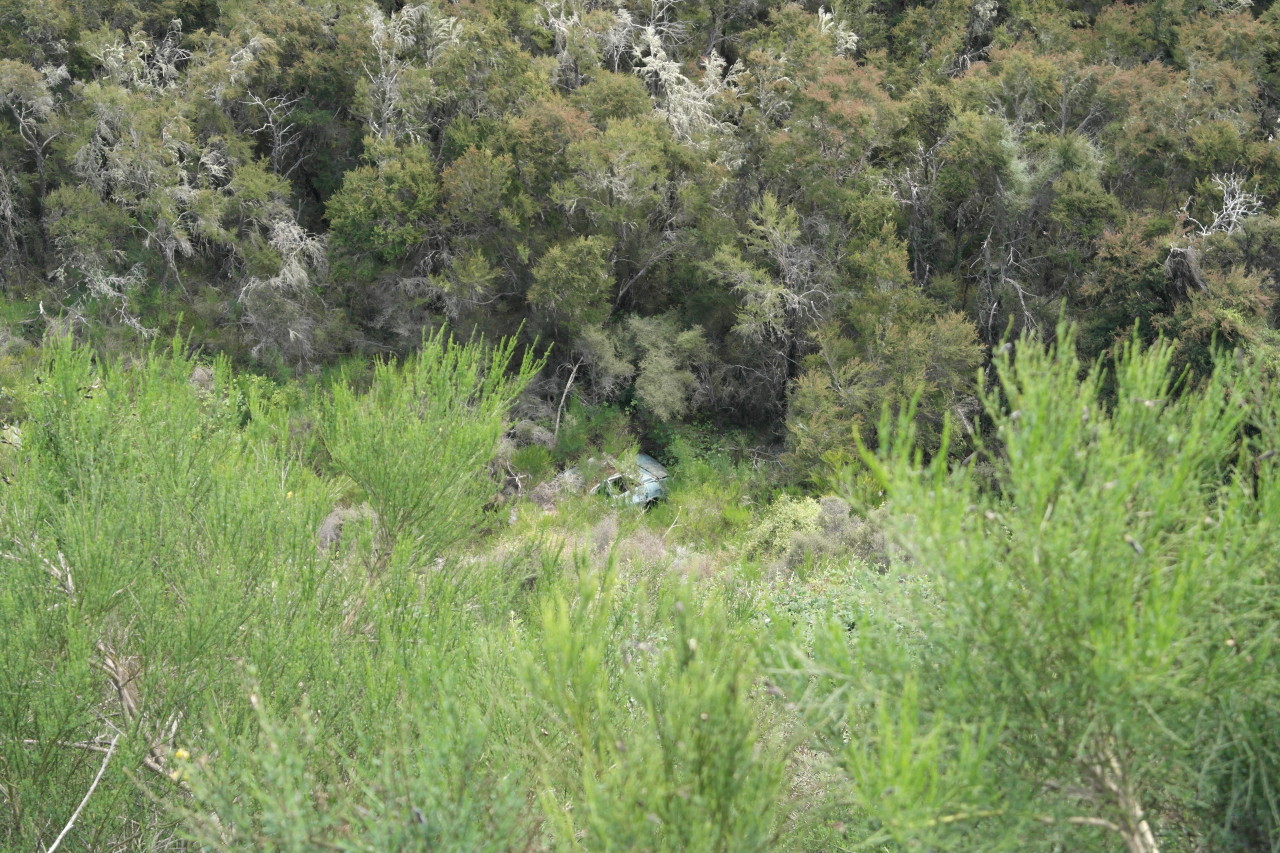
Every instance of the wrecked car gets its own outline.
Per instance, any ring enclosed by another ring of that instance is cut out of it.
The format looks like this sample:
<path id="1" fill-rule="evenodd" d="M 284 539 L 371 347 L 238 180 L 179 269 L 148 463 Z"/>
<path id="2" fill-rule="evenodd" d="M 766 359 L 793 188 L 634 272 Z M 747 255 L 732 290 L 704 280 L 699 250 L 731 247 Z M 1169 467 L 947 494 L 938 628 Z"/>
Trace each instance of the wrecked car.
<path id="1" fill-rule="evenodd" d="M 634 463 L 611 475 L 590 489 L 591 494 L 605 495 L 615 504 L 647 507 L 667 497 L 668 491 L 667 485 L 668 473 L 664 466 L 651 456 L 643 453 L 636 454 Z"/>

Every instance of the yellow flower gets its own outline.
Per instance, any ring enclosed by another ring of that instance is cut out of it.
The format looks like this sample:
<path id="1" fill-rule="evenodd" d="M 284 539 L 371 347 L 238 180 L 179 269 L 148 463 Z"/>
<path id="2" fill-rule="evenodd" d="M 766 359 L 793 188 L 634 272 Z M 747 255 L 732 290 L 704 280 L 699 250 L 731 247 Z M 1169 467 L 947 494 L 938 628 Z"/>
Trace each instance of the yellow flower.
<path id="1" fill-rule="evenodd" d="M 288 491 L 286 495 L 286 499 L 291 499 L 295 496 L 293 491 Z"/>
<path id="2" fill-rule="evenodd" d="M 185 749 L 179 748 L 174 752 L 174 757 L 179 760 L 187 760 L 190 756 L 189 752 Z"/>

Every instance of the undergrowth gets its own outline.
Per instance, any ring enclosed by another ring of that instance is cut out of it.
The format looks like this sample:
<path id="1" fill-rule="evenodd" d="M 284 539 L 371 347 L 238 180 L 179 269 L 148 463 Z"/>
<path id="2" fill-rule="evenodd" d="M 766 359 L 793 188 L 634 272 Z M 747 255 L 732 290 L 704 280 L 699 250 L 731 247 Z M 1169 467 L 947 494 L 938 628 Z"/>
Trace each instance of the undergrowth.
<path id="1" fill-rule="evenodd" d="M 1277 850 L 1274 611 L 1274 461 L 1261 449 L 1280 421 L 1262 373 L 1224 360 L 1209 387 L 1170 404 L 1168 350 L 1130 351 L 1116 368 L 1117 403 L 1099 400 L 1100 379 L 1066 356 L 1030 350 L 1021 363 L 999 362 L 1003 392 L 984 401 L 997 431 L 983 447 L 983 477 L 939 459 L 925 468 L 911 446 L 909 413 L 881 431 L 902 437 L 856 475 L 879 488 L 820 498 L 774 492 L 758 461 L 703 436 L 670 435 L 659 450 L 671 472 L 669 499 L 645 513 L 569 487 L 497 500 L 507 476 L 496 460 L 511 402 L 537 366 L 509 349 L 434 337 L 410 360 L 284 386 L 195 360 L 177 343 L 135 360 L 106 361 L 64 339 L 45 345 L 36 381 L 9 384 L 0 463 L 0 624 L 0 847 L 18 850 L 400 850 L 903 851 L 924 849 Z M 567 442 L 526 457 L 527 484 L 559 482 L 566 452 L 590 431 L 635 452 L 612 416 L 572 411 Z"/>

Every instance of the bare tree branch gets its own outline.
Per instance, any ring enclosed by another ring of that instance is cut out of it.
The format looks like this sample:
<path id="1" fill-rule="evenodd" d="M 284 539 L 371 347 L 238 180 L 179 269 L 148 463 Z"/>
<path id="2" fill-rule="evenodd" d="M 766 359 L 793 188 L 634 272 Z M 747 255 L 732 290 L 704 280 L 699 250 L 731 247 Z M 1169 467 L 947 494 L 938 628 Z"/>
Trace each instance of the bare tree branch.
<path id="1" fill-rule="evenodd" d="M 100 781 L 113 754 L 120 735 L 118 733 L 112 740 L 96 776 L 85 795 L 65 826 L 45 853 L 55 853 L 60 844 L 67 834 L 73 827 L 80 814 L 94 792 Z"/>

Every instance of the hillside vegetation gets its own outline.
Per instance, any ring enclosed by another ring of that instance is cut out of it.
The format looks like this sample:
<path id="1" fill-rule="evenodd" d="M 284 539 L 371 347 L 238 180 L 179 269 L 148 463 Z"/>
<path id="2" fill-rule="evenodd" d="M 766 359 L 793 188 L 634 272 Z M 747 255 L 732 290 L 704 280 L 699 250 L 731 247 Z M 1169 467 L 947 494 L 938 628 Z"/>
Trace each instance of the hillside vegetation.
<path id="1" fill-rule="evenodd" d="M 1177 365 L 1206 371 L 1213 339 L 1274 361 L 1280 194 L 1280 12 L 1268 3 L 1167 0 L 1128 4 L 1057 0 L 796 4 L 765 0 L 498 0 L 444 3 L 7 0 L 0 10 L 0 349 L 10 360 L 54 318 L 115 353 L 176 333 L 259 372 L 308 373 L 349 355 L 406 354 L 439 325 L 553 347 L 536 396 L 627 408 L 642 431 L 688 421 L 747 428 L 785 441 L 791 478 L 808 482 L 857 457 L 856 438 L 873 442 L 882 403 L 899 409 L 915 394 L 919 441 L 936 449 L 943 416 L 976 412 L 975 372 L 988 348 L 1027 329 L 1049 339 L 1063 314 L 1079 324 L 1082 356 L 1109 354 L 1132 333 L 1175 340 Z M 967 435 L 955 435 L 953 453 L 969 454 Z"/>
<path id="2" fill-rule="evenodd" d="M 771 0 L 225 0 L 0 0 L 0 850 L 57 851 L 1066 851 L 1280 853 L 1280 394 L 1280 141 L 1280 6 L 1250 0 L 794 2 Z M 644 510 L 591 491 L 644 450 L 668 467 L 667 498 Z"/>
<path id="3" fill-rule="evenodd" d="M 905 850 L 920 849 L 1275 850 L 1280 844 L 1276 574 L 1280 488 L 1272 445 L 1280 410 L 1253 362 L 1223 358 L 1197 392 L 1174 396 L 1171 346 L 1126 347 L 1113 367 L 1091 368 L 1030 342 L 997 360 L 978 463 L 950 468 L 943 453 L 921 468 L 910 413 L 881 427 L 895 439 L 867 465 L 887 492 L 870 532 L 844 501 L 781 496 L 768 508 L 744 510 L 724 484 L 751 480 L 722 454 L 686 450 L 669 503 L 647 514 L 588 496 L 562 498 L 553 514 L 529 502 L 486 511 L 497 485 L 487 465 L 509 402 L 539 365 L 433 337 L 408 361 L 310 388 L 273 386 L 218 362 L 209 371 L 174 349 L 109 364 L 64 339 L 47 346 L 39 381 L 22 392 L 28 419 L 6 433 L 0 513 L 6 652 L 0 665 L 0 837 L 10 849 L 47 849 L 67 826 L 66 850 Z"/>

